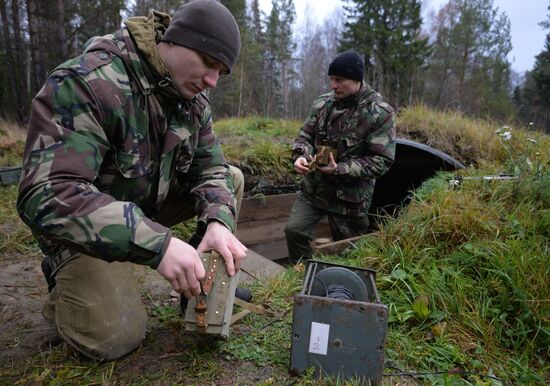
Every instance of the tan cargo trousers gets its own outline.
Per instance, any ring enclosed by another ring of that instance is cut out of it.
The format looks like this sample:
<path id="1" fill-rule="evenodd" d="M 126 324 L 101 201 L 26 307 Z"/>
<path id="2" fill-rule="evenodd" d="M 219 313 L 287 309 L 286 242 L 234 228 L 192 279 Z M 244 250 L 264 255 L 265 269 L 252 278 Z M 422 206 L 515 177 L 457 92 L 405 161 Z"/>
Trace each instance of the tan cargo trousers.
<path id="1" fill-rule="evenodd" d="M 100 259 L 77 253 L 73 258 L 56 271 L 56 284 L 46 301 L 42 313 L 47 320 L 55 325 L 60 336 L 80 353 L 92 359 L 107 361 L 119 358 L 129 353 L 139 346 L 145 337 L 147 314 L 137 286 L 132 263 L 106 262 Z M 170 200 L 170 194 L 166 206 L 155 220 L 169 227 L 190 218 L 195 215 L 192 205 L 181 205 L 186 201 L 181 198 Z M 244 178 L 242 173 L 237 167 L 229 166 L 234 183 L 237 200 L 237 212 L 240 208 L 244 187 Z"/>

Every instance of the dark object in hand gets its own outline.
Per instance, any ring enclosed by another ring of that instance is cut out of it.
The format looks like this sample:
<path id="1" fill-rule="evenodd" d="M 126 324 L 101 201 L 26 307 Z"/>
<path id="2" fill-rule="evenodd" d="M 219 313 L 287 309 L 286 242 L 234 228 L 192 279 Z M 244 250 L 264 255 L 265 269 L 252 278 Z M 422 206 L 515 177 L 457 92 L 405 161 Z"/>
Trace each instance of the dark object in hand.
<path id="1" fill-rule="evenodd" d="M 334 148 L 330 146 L 319 146 L 318 149 L 316 156 L 315 162 L 317 166 L 327 166 L 330 162 L 330 154 L 332 153 L 334 159 L 336 162 L 337 156 L 337 149 Z"/>

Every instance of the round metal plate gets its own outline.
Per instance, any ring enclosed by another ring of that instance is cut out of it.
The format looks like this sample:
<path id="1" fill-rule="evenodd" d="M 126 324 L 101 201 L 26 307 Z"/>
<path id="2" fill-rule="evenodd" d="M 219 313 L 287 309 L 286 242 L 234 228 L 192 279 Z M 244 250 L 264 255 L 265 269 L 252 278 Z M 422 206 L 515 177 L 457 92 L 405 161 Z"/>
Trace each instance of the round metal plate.
<path id="1" fill-rule="evenodd" d="M 360 301 L 369 301 L 368 291 L 365 283 L 358 274 L 346 268 L 340 267 L 328 267 L 318 272 L 314 277 L 310 295 L 317 296 L 326 297 L 330 287 L 335 285 L 345 287 L 347 291 L 354 294 L 356 298 L 353 300 Z"/>

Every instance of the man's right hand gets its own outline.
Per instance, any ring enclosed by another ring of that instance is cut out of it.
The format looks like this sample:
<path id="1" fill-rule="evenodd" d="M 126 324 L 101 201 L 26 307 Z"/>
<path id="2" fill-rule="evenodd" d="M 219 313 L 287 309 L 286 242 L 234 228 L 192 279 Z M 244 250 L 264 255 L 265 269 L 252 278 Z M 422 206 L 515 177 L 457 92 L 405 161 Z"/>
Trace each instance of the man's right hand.
<path id="1" fill-rule="evenodd" d="M 294 163 L 294 168 L 296 172 L 303 175 L 307 175 L 310 171 L 310 166 L 308 161 L 306 157 L 300 155 Z"/>
<path id="2" fill-rule="evenodd" d="M 199 280 L 202 280 L 205 276 L 205 270 L 198 253 L 192 246 L 172 236 L 167 249 L 157 269 L 157 270 L 171 285 L 176 292 L 183 293 L 185 297 L 189 299 L 199 294 L 201 289 Z"/>

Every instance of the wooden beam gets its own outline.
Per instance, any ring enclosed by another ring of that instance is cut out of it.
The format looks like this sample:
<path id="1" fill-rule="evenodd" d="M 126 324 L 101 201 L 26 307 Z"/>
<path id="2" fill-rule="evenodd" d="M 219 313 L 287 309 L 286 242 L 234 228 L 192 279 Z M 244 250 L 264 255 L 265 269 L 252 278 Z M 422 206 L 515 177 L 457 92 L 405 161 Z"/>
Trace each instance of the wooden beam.
<path id="1" fill-rule="evenodd" d="M 239 216 L 239 224 L 254 221 L 262 220 L 285 217 L 288 217 L 293 204 L 297 197 L 297 193 L 289 193 L 280 195 L 253 197 L 243 199 Z"/>
<path id="2" fill-rule="evenodd" d="M 345 250 L 349 248 L 354 246 L 356 242 L 372 234 L 372 233 L 366 235 L 362 235 L 346 239 L 317 245 L 314 244 L 312 247 L 314 251 L 314 253 L 318 254 L 333 255 L 339 255 Z"/>

